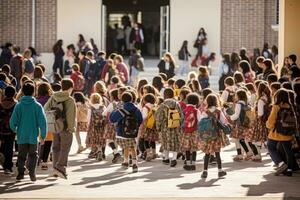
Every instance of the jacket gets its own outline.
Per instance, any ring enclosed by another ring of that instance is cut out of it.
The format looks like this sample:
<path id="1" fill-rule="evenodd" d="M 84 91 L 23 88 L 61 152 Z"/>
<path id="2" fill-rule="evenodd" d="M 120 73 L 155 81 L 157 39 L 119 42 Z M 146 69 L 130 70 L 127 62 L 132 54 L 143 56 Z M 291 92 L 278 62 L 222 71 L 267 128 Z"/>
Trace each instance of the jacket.
<path id="1" fill-rule="evenodd" d="M 17 102 L 15 99 L 11 98 L 7 98 L 5 97 L 0 104 L 0 135 L 14 135 L 14 133 L 10 128 L 9 124 L 10 118 L 14 109 L 15 106 Z"/>
<path id="2" fill-rule="evenodd" d="M 169 62 L 169 67 L 170 68 L 166 69 L 166 63 L 163 59 L 161 60 L 160 61 L 157 67 L 159 68 L 159 73 L 164 73 L 166 74 L 168 79 L 169 79 L 175 76 L 175 66 L 173 62 Z"/>
<path id="3" fill-rule="evenodd" d="M 10 61 L 11 73 L 13 76 L 19 79 L 22 77 L 24 70 L 22 64 L 22 58 L 23 60 L 22 56 L 18 54 L 18 55 L 13 56 Z"/>
<path id="4" fill-rule="evenodd" d="M 45 105 L 44 107 L 46 111 L 52 110 L 51 109 L 52 107 L 55 102 L 64 102 L 64 111 L 66 115 L 66 119 L 67 127 L 66 131 L 70 133 L 71 133 L 75 132 L 76 122 L 76 105 L 74 99 L 65 91 L 59 91 L 61 92 L 56 92 L 53 94 Z"/>
<path id="5" fill-rule="evenodd" d="M 10 121 L 10 127 L 13 131 L 17 133 L 17 144 L 37 144 L 37 139 L 40 132 L 43 139 L 46 137 L 47 129 L 47 125 L 45 113 L 43 108 L 41 104 L 37 102 L 35 98 L 31 96 L 23 96 L 20 100 L 16 105 L 12 114 Z"/>
<path id="6" fill-rule="evenodd" d="M 117 136 L 121 137 L 122 133 L 121 135 L 122 122 L 123 118 L 124 118 L 119 110 L 120 109 L 115 109 L 115 110 L 111 112 L 110 117 L 109 115 L 110 122 L 115 123 L 117 123 L 116 132 L 117 132 Z M 139 127 L 142 124 L 143 120 L 142 114 L 140 110 L 132 103 L 124 103 L 123 108 L 124 109 L 130 112 L 131 111 L 136 110 L 135 113 L 136 116 L 138 121 Z"/>
<path id="7" fill-rule="evenodd" d="M 278 105 L 273 105 L 272 108 L 271 112 L 268 119 L 266 123 L 266 126 L 269 130 L 268 138 L 272 140 L 279 141 L 291 141 L 293 138 L 293 136 L 286 136 L 279 133 L 275 130 L 276 120 L 277 122 L 277 116 L 280 109 L 280 106 Z M 285 104 L 281 106 L 289 109 L 289 105 Z M 295 132 L 296 134 L 296 131 Z"/>

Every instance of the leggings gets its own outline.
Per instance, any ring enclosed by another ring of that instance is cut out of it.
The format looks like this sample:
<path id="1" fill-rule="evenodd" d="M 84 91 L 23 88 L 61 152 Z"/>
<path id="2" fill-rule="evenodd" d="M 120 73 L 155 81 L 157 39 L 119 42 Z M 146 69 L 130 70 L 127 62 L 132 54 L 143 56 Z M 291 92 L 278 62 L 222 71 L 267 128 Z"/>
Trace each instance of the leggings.
<path id="1" fill-rule="evenodd" d="M 222 169 L 222 164 L 220 154 L 220 152 L 215 152 L 216 159 L 217 161 L 218 169 Z M 204 161 L 204 170 L 207 170 L 208 168 L 209 161 L 210 157 L 210 154 L 205 154 Z"/>

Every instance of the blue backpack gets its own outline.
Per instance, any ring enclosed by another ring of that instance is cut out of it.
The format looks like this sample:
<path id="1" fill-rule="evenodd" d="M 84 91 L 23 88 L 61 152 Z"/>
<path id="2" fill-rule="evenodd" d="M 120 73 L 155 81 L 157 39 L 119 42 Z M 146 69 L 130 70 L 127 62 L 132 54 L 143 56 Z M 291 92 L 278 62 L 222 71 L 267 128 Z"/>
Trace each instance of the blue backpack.
<path id="1" fill-rule="evenodd" d="M 218 136 L 219 131 L 218 120 L 216 117 L 215 111 L 214 113 L 207 111 L 208 117 L 202 118 L 198 124 L 198 132 L 200 139 L 204 141 L 215 140 Z"/>

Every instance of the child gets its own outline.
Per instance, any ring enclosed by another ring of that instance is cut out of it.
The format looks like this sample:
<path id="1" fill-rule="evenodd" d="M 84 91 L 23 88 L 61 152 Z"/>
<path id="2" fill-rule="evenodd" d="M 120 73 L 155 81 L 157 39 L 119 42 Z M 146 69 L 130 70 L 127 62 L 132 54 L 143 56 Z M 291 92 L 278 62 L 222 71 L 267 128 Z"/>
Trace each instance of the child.
<path id="1" fill-rule="evenodd" d="M 113 76 L 111 79 L 111 83 L 112 84 L 108 85 L 108 89 L 110 90 L 115 89 L 120 85 L 122 85 L 120 78 L 117 76 Z"/>
<path id="2" fill-rule="evenodd" d="M 210 156 L 211 154 L 215 154 L 217 162 L 218 168 L 218 177 L 220 178 L 224 176 L 226 176 L 226 172 L 222 170 L 222 165 L 221 161 L 220 152 L 222 145 L 222 140 L 221 136 L 222 132 L 218 131 L 217 132 L 216 137 L 205 140 L 200 135 L 199 140 L 200 140 L 199 145 L 201 150 L 205 153 L 204 162 L 204 170 L 202 173 L 201 178 L 207 178 L 208 172 L 207 173 L 209 161 L 211 159 Z M 205 101 L 207 106 L 205 112 L 203 112 L 200 118 L 200 122 L 205 119 L 211 117 L 215 120 L 219 121 L 222 124 L 227 124 L 227 121 L 224 115 L 219 106 L 219 102 L 218 97 L 214 94 L 209 94 L 206 99 Z M 208 132 L 208 134 L 213 134 L 212 132 Z M 214 127 L 214 128 L 218 130 L 218 127 Z M 213 130 L 209 130 L 207 131 L 211 131 Z M 216 123 L 215 126 L 217 126 Z"/>
<path id="3" fill-rule="evenodd" d="M 199 66 L 199 70 L 198 81 L 202 89 L 208 88 L 210 85 L 209 80 L 209 76 L 208 71 L 206 67 L 201 66 L 200 68 Z"/>
<path id="4" fill-rule="evenodd" d="M 86 132 L 88 129 L 88 120 L 87 115 L 88 117 L 88 111 L 89 107 L 88 102 L 84 96 L 82 92 L 76 92 L 73 94 L 76 104 L 77 111 L 76 116 L 77 122 L 77 126 L 75 134 L 78 146 L 77 152 L 78 154 L 85 150 L 85 149 L 82 145 L 81 141 L 80 132 Z"/>
<path id="5" fill-rule="evenodd" d="M 123 105 L 121 109 L 116 109 L 111 113 L 109 118 L 112 123 L 117 123 L 117 127 L 116 130 L 117 134 L 116 139 L 118 144 L 124 151 L 124 161 L 122 164 L 123 167 L 128 168 L 129 164 L 128 160 L 130 154 L 133 161 L 132 169 L 133 173 L 138 172 L 137 153 L 136 148 L 136 139 L 138 132 L 138 130 L 143 120 L 142 115 L 140 111 L 134 104 L 132 95 L 128 92 L 124 92 L 121 98 Z"/>
<path id="6" fill-rule="evenodd" d="M 185 158 L 186 156 L 185 165 L 182 167 L 186 170 L 196 170 L 195 164 L 196 160 L 196 156 L 198 148 L 198 144 L 197 129 L 198 119 L 200 119 L 200 111 L 197 109 L 199 105 L 199 98 L 198 94 L 192 93 L 187 95 L 187 105 L 185 109 L 183 110 L 184 118 L 184 123 L 183 134 L 181 140 L 181 152 L 185 152 Z"/>
<path id="7" fill-rule="evenodd" d="M 244 86 L 248 89 L 249 93 L 248 100 L 250 106 L 253 107 L 255 106 L 256 96 L 256 91 L 253 83 L 248 83 Z"/>
<path id="8" fill-rule="evenodd" d="M 22 87 L 22 92 L 24 95 L 20 100 L 15 107 L 10 120 L 10 127 L 13 131 L 17 133 L 18 151 L 19 149 L 18 158 L 18 170 L 17 181 L 24 179 L 25 163 L 28 158 L 28 167 L 30 179 L 32 181 L 36 181 L 36 175 L 37 153 L 37 140 L 40 130 L 41 132 L 41 139 L 40 143 L 43 144 L 46 136 L 47 130 L 47 125 L 45 113 L 43 108 L 36 100 L 33 96 L 35 92 L 35 87 L 32 82 L 26 81 Z"/>
<path id="9" fill-rule="evenodd" d="M 118 102 L 119 104 L 118 93 L 118 89 L 114 89 L 110 91 L 110 102 L 106 109 L 104 110 L 103 115 L 104 116 L 106 117 L 107 121 L 107 123 L 105 129 L 105 137 L 109 146 L 110 146 L 113 151 L 113 156 L 112 163 L 116 163 L 120 160 L 121 156 L 118 152 L 117 149 L 115 142 L 116 135 L 115 128 L 114 124 L 110 123 L 109 118 L 110 113 L 117 108 Z"/>
<path id="10" fill-rule="evenodd" d="M 5 89 L 4 93 L 4 97 L 1 103 L 0 104 L 0 142 L 1 146 L 0 151 L 4 156 L 4 161 L 3 166 L 4 174 L 10 174 L 14 171 L 12 171 L 13 163 L 13 148 L 15 137 L 15 133 L 10 129 L 9 125 L 9 121 L 13 112 L 15 106 L 17 102 L 14 98 L 16 92 L 15 88 L 11 86 L 7 86 Z"/>
<path id="11" fill-rule="evenodd" d="M 93 93 L 90 98 L 91 105 L 89 110 L 88 111 L 87 119 L 88 123 L 88 128 L 86 142 L 86 146 L 92 148 L 92 150 L 89 156 L 91 158 L 95 158 L 99 161 L 102 161 L 105 157 L 105 152 L 103 152 L 103 148 L 104 148 L 106 144 L 106 140 L 104 136 L 104 131 L 106 123 L 103 114 L 105 107 L 103 104 L 101 96 L 97 93 Z"/>
<path id="12" fill-rule="evenodd" d="M 156 141 L 158 141 L 158 134 L 156 130 L 154 116 L 157 108 L 156 108 L 155 104 L 156 100 L 154 95 L 150 93 L 145 95 L 142 102 L 142 107 L 143 105 L 142 112 L 143 118 L 145 123 L 144 124 L 145 129 L 143 134 L 145 147 L 146 149 L 146 161 L 151 161 L 151 160 L 156 158 Z"/>
<path id="13" fill-rule="evenodd" d="M 160 139 L 162 147 L 164 151 L 164 155 L 163 164 L 170 164 L 171 167 L 175 167 L 177 164 L 176 157 L 177 159 L 177 153 L 180 149 L 180 139 L 182 123 L 183 116 L 182 111 L 179 105 L 174 98 L 174 91 L 170 88 L 166 88 L 164 92 L 164 103 L 160 104 L 155 115 L 156 126 L 158 131 L 160 134 Z M 171 159 L 169 159 L 169 153 L 173 154 Z"/>
<path id="14" fill-rule="evenodd" d="M 182 110 L 184 110 L 186 107 L 187 102 L 186 99 L 187 95 L 191 92 L 188 88 L 184 88 L 180 91 L 179 98 L 179 104 Z"/>
<path id="15" fill-rule="evenodd" d="M 229 106 L 229 104 L 234 102 L 235 92 L 236 88 L 235 87 L 235 82 L 233 78 L 232 77 L 228 77 L 224 80 L 225 90 L 222 92 L 221 97 L 221 101 Z"/>
<path id="16" fill-rule="evenodd" d="M 237 89 L 239 89 L 245 86 L 245 82 L 243 74 L 240 72 L 236 71 L 234 74 L 235 85 Z"/>
<path id="17" fill-rule="evenodd" d="M 80 73 L 80 68 L 78 64 L 73 64 L 72 67 L 72 73 L 70 78 L 73 80 L 74 84 L 74 92 L 82 92 L 82 91 L 84 88 L 84 81 L 85 81 L 83 76 L 81 72 Z"/>
<path id="18" fill-rule="evenodd" d="M 176 99 L 179 99 L 179 95 L 182 88 L 183 87 L 185 86 L 186 82 L 182 79 L 178 79 L 175 81 L 175 85 L 174 94 Z"/>
<path id="19" fill-rule="evenodd" d="M 270 85 L 271 92 L 271 96 L 275 96 L 274 95 L 281 87 L 281 86 L 280 82 L 275 82 Z"/>
<path id="20" fill-rule="evenodd" d="M 237 156 L 235 156 L 233 160 L 236 161 L 240 161 L 244 159 L 242 154 L 241 145 L 245 151 L 247 155 L 246 154 L 245 160 L 249 160 L 252 156 L 251 152 L 249 150 L 245 141 L 245 136 L 249 130 L 245 127 L 243 125 L 244 121 L 246 117 L 244 116 L 246 115 L 244 107 L 247 106 L 247 94 L 245 90 L 241 89 L 237 91 L 236 96 L 236 102 L 234 112 L 234 114 L 230 116 L 230 120 L 235 122 L 234 123 L 234 127 L 232 131 L 231 136 L 235 141 L 236 148 L 237 152 Z"/>

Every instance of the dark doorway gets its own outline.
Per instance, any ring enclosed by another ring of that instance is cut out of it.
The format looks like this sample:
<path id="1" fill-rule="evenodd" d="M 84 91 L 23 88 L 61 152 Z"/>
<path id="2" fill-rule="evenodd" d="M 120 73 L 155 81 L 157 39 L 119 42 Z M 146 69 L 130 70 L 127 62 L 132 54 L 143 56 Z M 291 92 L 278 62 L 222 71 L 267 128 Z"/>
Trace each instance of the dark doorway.
<path id="1" fill-rule="evenodd" d="M 162 50 L 161 46 L 162 34 L 161 26 L 162 22 L 161 13 L 162 7 L 169 5 L 169 0 L 103 0 L 103 4 L 105 8 L 105 14 L 106 36 L 105 40 L 106 46 L 106 51 L 109 53 L 116 52 L 128 55 L 129 49 L 134 48 L 133 44 L 130 42 L 129 35 L 132 30 L 133 23 L 137 22 L 141 28 L 143 33 L 143 42 L 141 48 L 142 55 L 147 56 L 159 56 Z M 124 40 L 122 41 L 121 39 L 124 34 Z"/>

